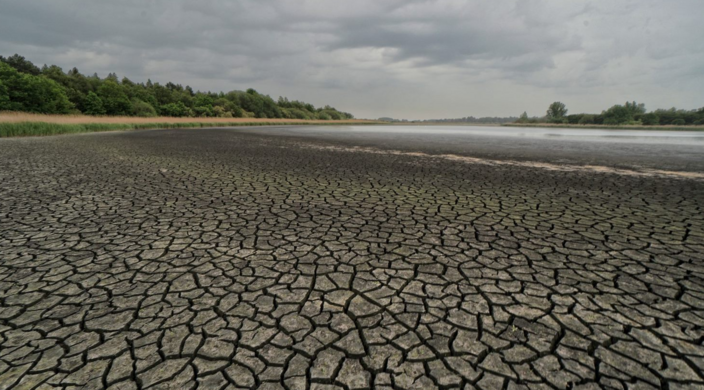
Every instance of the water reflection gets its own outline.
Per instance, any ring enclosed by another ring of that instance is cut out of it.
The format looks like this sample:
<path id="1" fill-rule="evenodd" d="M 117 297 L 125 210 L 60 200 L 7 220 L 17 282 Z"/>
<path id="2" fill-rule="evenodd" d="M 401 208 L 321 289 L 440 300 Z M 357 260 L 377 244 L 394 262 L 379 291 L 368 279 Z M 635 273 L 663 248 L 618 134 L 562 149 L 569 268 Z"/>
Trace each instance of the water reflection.
<path id="1" fill-rule="evenodd" d="M 647 143 L 660 143 L 689 145 L 695 143 L 704 145 L 704 131 L 617 130 L 599 129 L 566 129 L 544 128 L 517 128 L 466 126 L 352 126 L 343 130 L 355 133 L 384 135 L 399 135 L 404 134 L 425 137 L 439 137 L 448 136 L 452 138 L 459 138 L 477 136 L 520 138 L 535 138 L 563 139 L 571 141 L 606 142 Z M 333 128 L 318 128 L 319 132 L 332 132 L 342 130 Z"/>

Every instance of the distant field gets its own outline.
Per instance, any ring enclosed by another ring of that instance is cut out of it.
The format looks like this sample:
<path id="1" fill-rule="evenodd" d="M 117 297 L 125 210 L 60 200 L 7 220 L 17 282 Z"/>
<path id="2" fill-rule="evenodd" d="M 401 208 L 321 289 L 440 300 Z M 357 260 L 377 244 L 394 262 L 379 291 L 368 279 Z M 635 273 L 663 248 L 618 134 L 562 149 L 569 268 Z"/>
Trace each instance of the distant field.
<path id="1" fill-rule="evenodd" d="M 329 120 L 266 119 L 254 118 L 186 118 L 164 117 L 145 118 L 137 117 L 105 117 L 77 115 L 49 115 L 5 112 L 0 114 L 0 137 L 53 135 L 73 133 L 79 133 L 105 131 L 150 129 L 167 128 L 191 128 L 282 125 L 340 125 L 353 124 L 357 125 L 372 124 L 379 124 L 383 122 L 364 120 Z"/>
<path id="2" fill-rule="evenodd" d="M 704 126 L 677 126 L 673 125 L 667 126 L 659 126 L 627 125 L 616 126 L 612 125 L 589 125 L 567 124 L 529 123 L 509 123 L 501 125 L 509 127 L 558 128 L 592 129 L 609 129 L 632 130 L 656 130 L 663 131 L 661 130 L 682 131 L 704 131 Z"/>

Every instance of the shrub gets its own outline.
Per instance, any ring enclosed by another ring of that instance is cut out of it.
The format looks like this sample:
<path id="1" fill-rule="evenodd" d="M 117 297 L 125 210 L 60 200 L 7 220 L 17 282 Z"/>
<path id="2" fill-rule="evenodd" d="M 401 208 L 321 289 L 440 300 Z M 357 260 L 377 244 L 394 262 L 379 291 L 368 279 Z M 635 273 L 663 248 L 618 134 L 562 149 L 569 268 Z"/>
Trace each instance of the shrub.
<path id="1" fill-rule="evenodd" d="M 140 117 L 154 117 L 158 116 L 156 110 L 151 104 L 136 98 L 132 100 L 132 115 Z"/>
<path id="2" fill-rule="evenodd" d="M 301 109 L 295 108 L 288 108 L 290 109 L 285 109 L 285 111 L 288 115 L 287 117 L 292 119 L 296 119 L 307 120 L 311 119 L 311 114 Z"/>
<path id="3" fill-rule="evenodd" d="M 566 117 L 569 124 L 579 124 L 581 120 L 585 114 L 571 114 L 573 115 L 569 115 Z"/>
<path id="4" fill-rule="evenodd" d="M 628 108 L 624 106 L 619 105 L 615 105 L 607 110 L 603 113 L 604 119 L 603 123 L 607 125 L 621 125 L 626 124 L 633 121 L 632 111 Z"/>
<path id="5" fill-rule="evenodd" d="M 233 117 L 231 112 L 224 109 L 223 107 L 219 106 L 215 106 L 213 109 L 213 113 L 216 117 L 225 118 L 231 118 Z"/>
<path id="6" fill-rule="evenodd" d="M 578 124 L 586 125 L 593 124 L 595 123 L 595 119 L 594 115 L 585 114 L 583 115 L 582 115 L 578 122 Z"/>
<path id="7" fill-rule="evenodd" d="M 654 113 L 649 113 L 641 116 L 640 120 L 641 120 L 642 124 L 646 126 L 650 126 L 659 125 L 660 121 L 660 119 L 658 115 Z"/>
<path id="8" fill-rule="evenodd" d="M 182 117 L 189 116 L 190 110 L 181 102 L 176 103 L 171 103 L 163 105 L 160 108 L 162 115 L 167 116 L 178 117 Z"/>
<path id="9" fill-rule="evenodd" d="M 685 120 L 681 118 L 676 118 L 672 123 L 672 125 L 681 126 L 686 125 L 686 124 Z"/>
<path id="10" fill-rule="evenodd" d="M 198 106 L 193 108 L 193 111 L 196 117 L 211 117 L 215 116 L 212 106 Z"/>

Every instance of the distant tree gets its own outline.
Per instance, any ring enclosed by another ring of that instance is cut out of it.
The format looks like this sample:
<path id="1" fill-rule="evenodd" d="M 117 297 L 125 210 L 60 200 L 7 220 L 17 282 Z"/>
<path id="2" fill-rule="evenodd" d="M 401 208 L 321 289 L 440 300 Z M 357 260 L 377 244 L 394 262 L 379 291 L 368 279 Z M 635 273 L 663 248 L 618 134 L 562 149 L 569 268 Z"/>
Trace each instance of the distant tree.
<path id="1" fill-rule="evenodd" d="M 621 125 L 626 124 L 634 120 L 633 113 L 631 109 L 620 105 L 616 105 L 603 112 L 604 120 L 604 125 Z"/>
<path id="2" fill-rule="evenodd" d="M 215 114 L 212 106 L 198 106 L 193 108 L 193 111 L 196 117 L 211 117 L 215 116 Z"/>
<path id="3" fill-rule="evenodd" d="M 641 120 L 642 124 L 648 126 L 659 125 L 660 121 L 658 114 L 654 113 L 649 113 L 641 116 Z"/>
<path id="4" fill-rule="evenodd" d="M 0 111 L 9 110 L 10 108 L 10 101 L 9 94 L 7 89 L 2 82 L 1 80 L 0 83 Z"/>
<path id="5" fill-rule="evenodd" d="M 660 109 L 653 111 L 658 115 L 660 119 L 660 125 L 671 125 L 674 120 L 678 119 L 680 115 L 677 109 L 673 107 L 674 108 L 668 109 Z"/>
<path id="6" fill-rule="evenodd" d="M 676 118 L 672 123 L 673 124 L 671 125 L 682 126 L 686 125 L 686 121 L 682 118 Z"/>
<path id="7" fill-rule="evenodd" d="M 155 117 L 158 115 L 154 107 L 150 104 L 146 102 L 136 98 L 132 99 L 132 110 L 131 114 L 138 117 Z"/>
<path id="8" fill-rule="evenodd" d="M 567 123 L 572 124 L 579 124 L 580 121 L 585 114 L 571 114 L 573 115 L 568 115 L 565 117 L 567 121 Z"/>
<path id="9" fill-rule="evenodd" d="M 14 68 L 4 62 L 0 62 L 0 81 L 4 86 L 9 102 L 4 103 L 5 108 L 10 110 L 50 114 L 63 114 L 68 113 L 74 108 L 73 104 L 69 101 L 64 89 L 59 84 L 54 81 L 42 76 L 36 76 L 26 73 L 21 73 Z"/>
<path id="10" fill-rule="evenodd" d="M 197 93 L 194 98 L 193 102 L 194 106 L 198 106 L 203 107 L 213 106 L 214 102 L 213 98 L 207 94 L 201 93 Z"/>
<path id="11" fill-rule="evenodd" d="M 524 111 L 520 116 L 518 120 L 516 121 L 519 123 L 527 123 L 529 119 L 527 112 Z"/>
<path id="12" fill-rule="evenodd" d="M 109 79 L 104 81 L 102 85 L 98 89 L 98 95 L 102 100 L 107 115 L 127 115 L 132 111 L 132 107 L 130 101 L 125 93 L 124 94 L 123 88 L 111 79 Z"/>
<path id="13" fill-rule="evenodd" d="M 134 86 L 135 84 L 130 80 L 126 77 L 123 77 L 121 83 L 124 86 Z"/>
<path id="14" fill-rule="evenodd" d="M 125 77 L 119 80 L 117 74 L 112 72 L 103 80 L 95 73 L 91 76 L 84 76 L 75 67 L 66 72 L 56 65 L 44 65 L 41 69 L 17 54 L 8 58 L 0 57 L 0 75 L 0 108 L 20 111 L 56 113 L 63 112 L 72 112 L 75 108 L 87 114 L 129 115 L 150 116 L 163 111 L 163 115 L 186 116 L 198 115 L 203 116 L 275 118 L 297 118 L 314 119 L 318 117 L 337 119 L 352 119 L 352 115 L 329 106 L 317 108 L 311 104 L 282 97 L 277 101 L 250 88 L 246 92 L 234 91 L 226 93 L 194 92 L 191 87 L 171 82 L 161 85 L 150 80 L 145 83 L 136 83 Z"/>
<path id="15" fill-rule="evenodd" d="M 642 115 L 646 113 L 645 105 L 641 103 L 642 104 L 638 104 L 638 103 L 634 101 L 632 102 L 626 102 L 624 106 L 627 109 L 631 112 L 632 117 L 634 117 L 634 118 L 639 115 Z"/>
<path id="16" fill-rule="evenodd" d="M 564 103 L 558 102 L 553 102 L 549 107 L 547 111 L 547 115 L 546 116 L 548 121 L 555 123 L 564 122 L 564 118 L 567 114 L 568 111 Z"/>
<path id="17" fill-rule="evenodd" d="M 578 124 L 585 125 L 595 124 L 595 116 L 593 115 L 586 114 L 582 115 L 578 122 Z"/>
<path id="18" fill-rule="evenodd" d="M 24 103 L 25 107 L 30 107 L 29 111 L 48 114 L 67 114 L 75 107 L 69 100 L 64 90 L 59 84 L 54 81 L 44 77 L 25 74 L 24 76 L 26 88 L 24 95 Z"/>
<path id="19" fill-rule="evenodd" d="M 98 95 L 93 92 L 89 92 L 84 100 L 83 105 L 83 113 L 87 115 L 105 115 L 106 111 L 102 99 Z"/>
<path id="20" fill-rule="evenodd" d="M 12 67 L 21 73 L 24 73 L 36 76 L 40 74 L 41 70 L 30 61 L 25 59 L 25 57 L 19 55 L 19 54 L 15 54 L 7 58 L 0 57 L 0 62 L 4 62 Z"/>
<path id="21" fill-rule="evenodd" d="M 176 103 L 171 103 L 164 105 L 160 107 L 161 114 L 165 116 L 178 117 L 182 117 L 189 116 L 189 108 L 181 102 Z"/>
<path id="22" fill-rule="evenodd" d="M 229 111 L 225 110 L 222 106 L 216 106 L 213 108 L 213 112 L 214 116 L 222 118 L 232 118 L 233 116 L 231 111 Z"/>
<path id="23" fill-rule="evenodd" d="M 117 74 L 115 73 L 109 73 L 107 77 L 106 76 L 106 80 L 114 82 L 115 84 L 119 84 L 119 80 Z"/>

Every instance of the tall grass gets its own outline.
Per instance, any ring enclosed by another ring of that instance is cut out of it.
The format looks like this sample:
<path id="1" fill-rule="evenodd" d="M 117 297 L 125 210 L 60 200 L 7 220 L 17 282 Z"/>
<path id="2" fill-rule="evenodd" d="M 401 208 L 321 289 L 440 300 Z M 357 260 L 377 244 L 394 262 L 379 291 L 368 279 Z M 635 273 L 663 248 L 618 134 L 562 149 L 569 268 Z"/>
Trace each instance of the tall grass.
<path id="1" fill-rule="evenodd" d="M 246 123 L 261 122 L 274 123 L 308 123 L 315 122 L 338 123 L 342 122 L 349 123 L 365 123 L 371 121 L 357 119 L 338 121 L 340 120 L 331 120 L 327 121 L 317 120 L 282 119 L 238 118 L 213 118 L 167 117 L 147 117 L 106 116 L 68 115 L 53 115 L 2 111 L 0 114 L 0 123 L 11 122 L 17 123 L 22 122 L 42 122 L 64 124 L 109 123 L 132 124 L 155 123 L 198 123 L 206 121 L 209 123 L 237 123 L 241 122 Z"/>
<path id="2" fill-rule="evenodd" d="M 249 122 L 240 121 L 236 122 L 192 122 L 170 123 L 93 123 L 71 124 L 39 122 L 20 122 L 6 123 L 0 122 L 0 137 L 37 136 L 57 135 L 61 134 L 82 133 L 123 130 L 169 129 L 180 128 L 234 127 L 249 126 L 270 126 L 293 125 L 353 125 L 376 124 L 373 122 L 347 122 L 343 121 L 327 122 L 318 121 L 312 122 L 304 122 L 298 121 L 294 122 L 272 121 L 271 122 L 259 121 Z"/>

